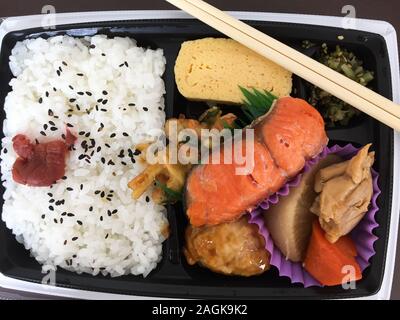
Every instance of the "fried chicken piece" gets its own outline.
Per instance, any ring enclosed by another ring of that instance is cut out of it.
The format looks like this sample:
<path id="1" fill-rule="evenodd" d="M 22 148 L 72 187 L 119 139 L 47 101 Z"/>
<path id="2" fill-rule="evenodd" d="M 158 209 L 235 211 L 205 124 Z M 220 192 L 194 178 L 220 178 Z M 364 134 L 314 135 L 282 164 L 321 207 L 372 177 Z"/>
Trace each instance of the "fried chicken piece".
<path id="1" fill-rule="evenodd" d="M 243 217 L 235 221 L 212 226 L 198 227 L 189 226 L 186 231 L 186 246 L 183 251 L 190 266 L 198 263 L 215 272 L 230 275 L 249 276 L 261 274 L 270 268 L 270 255 L 265 248 L 265 240 L 258 232 L 258 226 L 248 223 L 247 217 Z"/>

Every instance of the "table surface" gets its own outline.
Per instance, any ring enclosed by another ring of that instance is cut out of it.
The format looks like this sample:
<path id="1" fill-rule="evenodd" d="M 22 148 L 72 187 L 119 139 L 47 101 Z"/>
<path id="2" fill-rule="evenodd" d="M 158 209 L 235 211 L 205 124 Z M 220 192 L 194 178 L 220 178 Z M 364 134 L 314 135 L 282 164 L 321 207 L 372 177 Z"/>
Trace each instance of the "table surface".
<path id="1" fill-rule="evenodd" d="M 400 20 L 398 17 L 398 9 L 400 9 L 400 2 L 397 0 L 386 0 L 382 1 L 372 0 L 335 0 L 331 1 L 309 0 L 270 0 L 266 1 L 256 0 L 208 0 L 208 2 L 224 10 L 249 11 L 261 11 L 287 13 L 316 14 L 323 15 L 343 16 L 342 11 L 343 6 L 350 4 L 355 7 L 356 17 L 373 19 L 384 20 L 392 24 L 398 33 L 400 33 Z M 4 17 L 33 14 L 40 14 L 43 6 L 49 4 L 54 6 L 57 12 L 101 11 L 106 10 L 158 10 L 175 9 L 174 7 L 162 0 L 115 0 L 111 1 L 105 0 L 81 0 L 77 1 L 53 0 L 13 0 L 13 1 L 0 1 L 0 17 Z M 52 297 L 8 290 L 0 288 L 0 299 L 47 299 Z M 396 258 L 396 264 L 391 299 L 400 299 L 400 250 L 398 250 Z M 400 244 L 400 236 L 398 242 L 398 248 Z"/>

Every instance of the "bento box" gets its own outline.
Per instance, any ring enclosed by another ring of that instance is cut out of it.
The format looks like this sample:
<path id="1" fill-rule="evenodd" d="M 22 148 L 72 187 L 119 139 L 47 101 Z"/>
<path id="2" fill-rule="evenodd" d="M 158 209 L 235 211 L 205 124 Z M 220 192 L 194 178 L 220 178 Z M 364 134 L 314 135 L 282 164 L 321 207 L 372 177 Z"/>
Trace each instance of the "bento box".
<path id="1" fill-rule="evenodd" d="M 4 222 L 0 220 L 0 286 L 13 289 L 80 298 L 127 298 L 150 297 L 175 298 L 283 299 L 331 299 L 364 298 L 387 299 L 390 295 L 395 259 L 399 208 L 398 204 L 399 140 L 398 134 L 391 129 L 366 115 L 362 115 L 357 120 L 344 127 L 326 129 L 331 144 L 345 145 L 350 143 L 357 147 L 372 142 L 376 153 L 374 169 L 379 172 L 379 186 L 381 193 L 376 201 L 379 211 L 375 217 L 379 226 L 372 232 L 378 237 L 373 247 L 376 252 L 355 289 L 345 290 L 341 286 L 329 287 L 305 287 L 300 284 L 294 284 L 286 277 L 280 276 L 275 268 L 261 275 L 246 278 L 220 275 L 201 267 L 188 265 L 183 254 L 185 228 L 188 222 L 182 204 L 168 205 L 167 216 L 170 227 L 170 236 L 162 245 L 162 259 L 157 266 L 147 277 L 128 275 L 116 277 L 75 273 L 58 268 L 54 285 L 42 284 L 44 275 L 39 264 L 15 238 Z M 42 16 L 6 18 L 0 26 L 1 49 L 0 62 L 0 104 L 4 105 L 4 99 L 11 89 L 9 85 L 12 75 L 9 65 L 11 51 L 17 41 L 34 38 L 61 35 L 79 37 L 103 34 L 110 37 L 127 36 L 135 39 L 141 47 L 162 48 L 166 61 L 163 77 L 165 85 L 165 111 L 167 119 L 183 114 L 188 118 L 196 118 L 206 110 L 204 103 L 189 101 L 180 94 L 174 80 L 174 64 L 182 42 L 199 38 L 223 36 L 210 27 L 178 11 L 128 11 L 69 14 L 57 14 L 55 29 L 42 29 Z M 313 54 L 301 45 L 303 40 L 320 43 L 325 42 L 329 46 L 340 45 L 356 53 L 364 62 L 364 66 L 373 71 L 375 76 L 370 87 L 382 95 L 396 102 L 400 102 L 398 56 L 395 30 L 387 22 L 358 19 L 351 29 L 345 29 L 342 18 L 268 13 L 232 12 L 233 16 L 246 21 L 252 26 L 306 54 Z M 307 99 L 310 93 L 309 84 L 294 75 L 292 95 Z M 1 124 L 6 116 L 2 108 Z M 5 192 L 3 185 L 0 192 Z"/>

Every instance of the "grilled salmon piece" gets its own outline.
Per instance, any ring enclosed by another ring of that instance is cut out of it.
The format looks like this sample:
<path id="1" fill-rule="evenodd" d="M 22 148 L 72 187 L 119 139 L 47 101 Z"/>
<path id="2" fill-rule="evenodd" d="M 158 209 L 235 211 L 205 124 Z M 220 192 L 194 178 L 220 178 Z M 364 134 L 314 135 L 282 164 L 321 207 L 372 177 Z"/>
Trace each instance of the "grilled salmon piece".
<path id="1" fill-rule="evenodd" d="M 324 128 L 324 123 L 321 116 L 313 107 L 303 100 L 287 97 L 278 100 L 270 113 L 254 125 L 255 133 L 254 154 L 249 157 L 254 159 L 252 169 L 247 175 L 238 175 L 236 169 L 244 166 L 237 163 L 223 163 L 224 150 L 221 150 L 220 158 L 222 163 L 218 164 L 203 164 L 195 167 L 189 174 L 186 184 L 186 212 L 193 226 L 214 225 L 229 221 L 235 220 L 257 205 L 262 200 L 280 189 L 287 180 L 300 172 L 305 165 L 305 161 L 319 154 L 328 141 Z M 242 143 L 242 154 L 246 156 L 246 144 L 254 141 L 243 138 Z"/>
<path id="2" fill-rule="evenodd" d="M 256 133 L 265 143 L 276 163 L 286 174 L 289 179 L 294 176 L 305 166 L 305 161 L 319 154 L 328 141 L 324 128 L 324 121 L 316 109 L 311 106 L 305 101 L 297 98 L 286 97 L 278 100 L 275 106 L 267 117 L 266 117 L 255 127 Z"/>
<path id="3" fill-rule="evenodd" d="M 231 164 L 209 164 L 196 166 L 189 175 L 187 182 L 186 196 L 187 206 L 187 213 L 191 224 L 195 226 L 208 225 L 214 225 L 226 221 L 230 221 L 239 217 L 262 199 L 279 189 L 285 181 L 284 173 L 277 167 L 268 150 L 260 141 L 254 141 L 254 159 L 252 154 L 250 158 L 255 160 L 250 163 L 239 164 L 233 160 Z M 247 164 L 251 172 L 245 175 L 237 175 L 237 169 L 246 167 Z M 246 143 L 253 143 L 243 139 L 242 146 L 242 154 L 246 156 Z M 221 149 L 220 159 L 223 159 L 225 149 Z"/>

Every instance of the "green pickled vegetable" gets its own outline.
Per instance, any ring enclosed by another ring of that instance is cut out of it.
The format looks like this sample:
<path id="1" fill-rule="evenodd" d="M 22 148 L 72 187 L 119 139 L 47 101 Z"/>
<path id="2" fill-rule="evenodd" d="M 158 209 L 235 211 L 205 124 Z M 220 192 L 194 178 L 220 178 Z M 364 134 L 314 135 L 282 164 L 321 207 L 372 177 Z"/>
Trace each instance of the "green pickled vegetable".
<path id="1" fill-rule="evenodd" d="M 364 69 L 362 60 L 357 57 L 354 53 L 338 45 L 331 52 L 325 42 L 320 47 L 317 56 L 317 60 L 332 69 L 340 73 L 366 87 L 374 78 L 374 72 Z M 360 111 L 343 101 L 316 86 L 312 86 L 311 94 L 309 101 L 312 105 L 319 109 L 325 120 L 327 126 L 332 127 L 339 125 L 345 126 L 349 123 L 351 119 L 359 115 Z M 303 47 L 306 49 L 317 46 L 306 39 L 303 43 Z"/>

